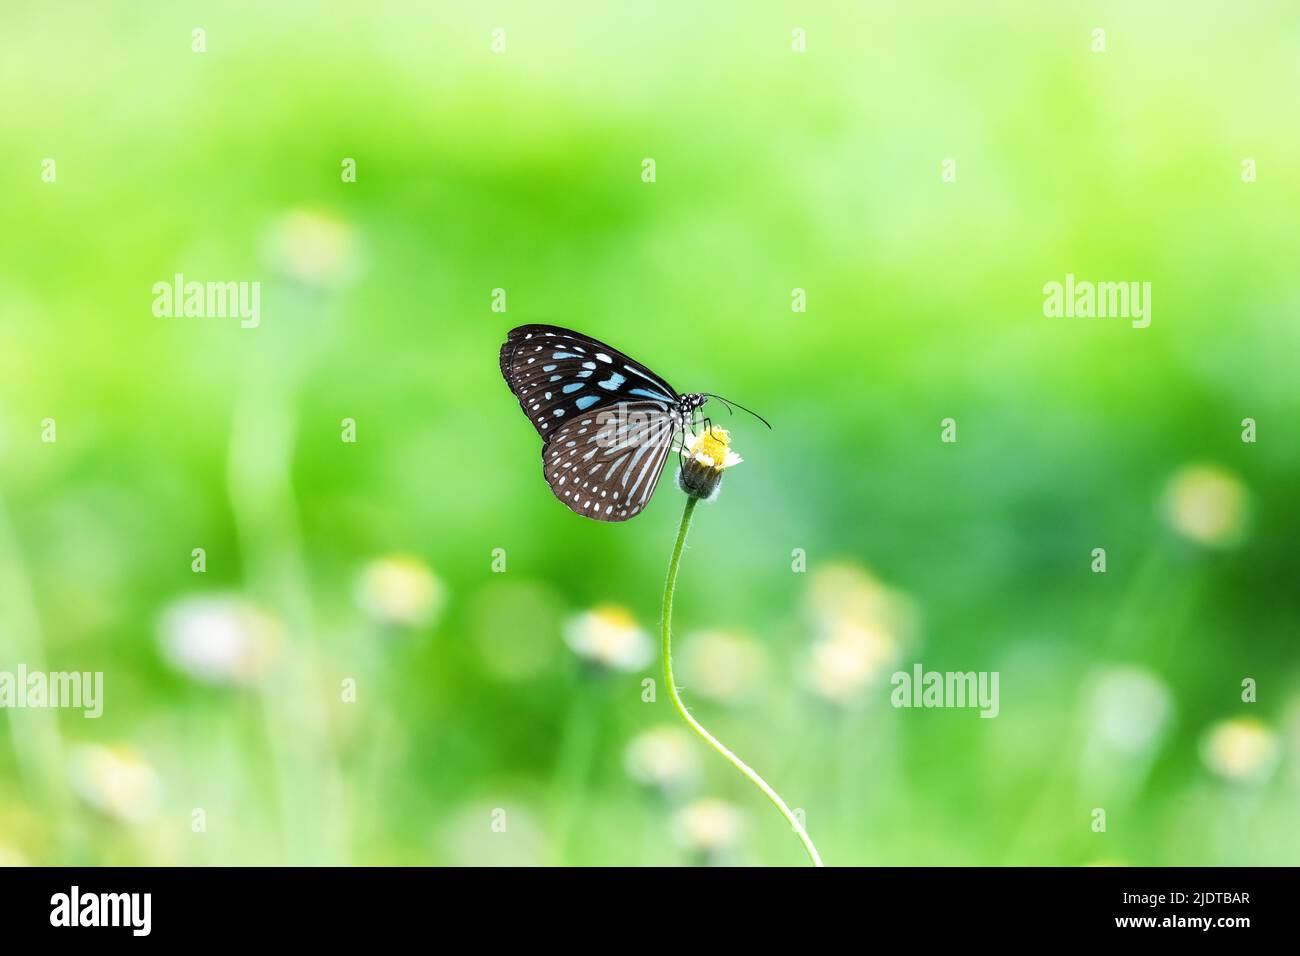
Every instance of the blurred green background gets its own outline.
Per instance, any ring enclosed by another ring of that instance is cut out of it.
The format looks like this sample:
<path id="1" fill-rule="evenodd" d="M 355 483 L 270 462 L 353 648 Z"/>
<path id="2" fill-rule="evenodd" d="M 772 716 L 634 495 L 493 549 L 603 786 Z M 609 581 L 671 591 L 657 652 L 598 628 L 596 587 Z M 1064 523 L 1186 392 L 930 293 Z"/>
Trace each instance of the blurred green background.
<path id="1" fill-rule="evenodd" d="M 624 526 L 583 521 L 557 504 L 542 481 L 538 440 L 499 376 L 496 352 L 508 328 L 531 321 L 574 326 L 643 359 L 681 390 L 715 390 L 764 412 L 776 429 L 720 413 L 745 461 L 697 516 L 677 598 L 678 677 L 694 713 L 800 809 L 828 864 L 1293 864 L 1300 860 L 1300 719 L 1297 404 L 1300 13 L 1283 1 L 1254 3 L 698 4 L 8 3 L 0 40 L 0 669 L 104 671 L 103 718 L 62 710 L 0 712 L 0 862 L 43 864 L 804 864 L 799 844 L 764 799 L 677 722 L 663 692 L 644 702 L 642 680 L 658 677 L 658 605 L 683 498 L 667 474 L 647 512 Z M 1000 714 L 892 708 L 889 675 L 919 662 L 931 670 L 1000 672 Z M 1079 279 L 1152 282 L 1152 324 L 1043 317 L 1043 284 Z M 151 287 L 179 272 L 196 281 L 261 281 L 262 322 L 153 316 Z"/>

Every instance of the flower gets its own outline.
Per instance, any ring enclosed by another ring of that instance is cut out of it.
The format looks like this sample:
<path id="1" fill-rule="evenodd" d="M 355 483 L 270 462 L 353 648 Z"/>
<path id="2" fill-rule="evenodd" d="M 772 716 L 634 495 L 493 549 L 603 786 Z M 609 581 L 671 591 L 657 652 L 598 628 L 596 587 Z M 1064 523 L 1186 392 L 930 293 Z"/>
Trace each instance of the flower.
<path id="1" fill-rule="evenodd" d="M 364 566 L 358 578 L 355 594 L 358 605 L 370 616 L 381 623 L 415 627 L 427 624 L 441 607 L 444 596 L 443 585 L 424 562 L 417 557 L 400 554 L 377 559 Z"/>
<path id="2" fill-rule="evenodd" d="M 875 624 L 902 637 L 909 635 L 914 626 L 915 609 L 906 595 L 884 584 L 871 572 L 857 563 L 848 561 L 832 561 L 820 565 L 810 576 L 807 601 L 809 612 L 816 622 L 824 624 L 845 618 L 859 622 Z"/>
<path id="3" fill-rule="evenodd" d="M 167 608 L 161 616 L 159 640 L 163 655 L 173 668 L 199 681 L 214 684 L 253 684 L 269 670 L 277 654 L 283 634 L 277 622 L 255 605 L 243 598 L 231 595 L 185 597 Z"/>
<path id="4" fill-rule="evenodd" d="M 127 823 L 139 823 L 147 821 L 157 813 L 162 801 L 162 785 L 156 772 L 143 758 L 128 748 L 112 748 L 91 744 L 84 744 L 75 748 L 70 757 L 70 778 L 74 790 L 92 808 L 117 821 Z"/>
<path id="5" fill-rule="evenodd" d="M 675 727 L 662 726 L 645 731 L 632 740 L 625 751 L 624 762 L 628 774 L 639 783 L 657 788 L 667 794 L 684 789 L 697 778 L 698 770 L 694 746 L 687 732 Z"/>
<path id="6" fill-rule="evenodd" d="M 1154 749 L 1163 737 L 1173 718 L 1173 699 L 1165 683 L 1154 673 L 1136 666 L 1117 666 L 1104 671 L 1088 682 L 1086 710 L 1091 731 L 1090 739 L 1098 750 L 1097 758 L 1099 762 L 1111 761 L 1116 754 L 1139 755 Z"/>
<path id="7" fill-rule="evenodd" d="M 1174 530 L 1188 539 L 1209 547 L 1226 547 L 1239 543 L 1244 529 L 1248 503 L 1247 489 L 1238 477 L 1227 469 L 1213 465 L 1192 465 L 1182 469 L 1174 475 L 1164 493 L 1164 510 L 1166 519 Z"/>
<path id="8" fill-rule="evenodd" d="M 299 208 L 287 212 L 268 225 L 264 240 L 264 256 L 276 269 L 308 286 L 327 289 L 345 285 L 354 278 L 359 270 L 355 238 L 349 226 L 331 214 L 307 208 Z"/>
<path id="9" fill-rule="evenodd" d="M 653 652 L 649 638 L 626 609 L 615 605 L 601 605 L 570 620 L 565 628 L 564 637 L 566 644 L 581 657 L 605 669 L 621 671 L 635 671 L 645 666 L 651 659 Z"/>
<path id="10" fill-rule="evenodd" d="M 1167 685 L 1156 673 L 1135 665 L 1108 666 L 1088 677 L 1083 686 L 1080 714 L 1084 739 L 1078 758 L 1080 778 L 1088 781 L 1092 792 L 1111 794 L 1118 800 L 1134 793 L 1142 786 L 1165 739 L 1174 723 L 1175 709 L 1173 697 Z"/>
<path id="11" fill-rule="evenodd" d="M 809 609 L 818 638 L 811 648 L 807 674 L 810 687 L 820 697 L 836 705 L 861 704 L 863 691 L 883 675 L 885 669 L 896 660 L 913 631 L 915 613 L 911 603 L 904 595 L 885 586 L 866 570 L 854 564 L 837 562 L 824 565 L 811 576 L 808 600 Z"/>
<path id="12" fill-rule="evenodd" d="M 1222 721 L 1211 728 L 1202 741 L 1201 748 L 1202 757 L 1209 769 L 1228 780 L 1240 782 L 1262 782 L 1270 777 L 1278 762 L 1281 750 L 1277 734 L 1254 718 L 1237 718 Z"/>
<path id="13" fill-rule="evenodd" d="M 696 435 L 686 428 L 683 440 L 689 456 L 678 472 L 678 485 L 690 497 L 711 501 L 718 493 L 723 471 L 742 462 L 742 458 L 730 449 L 730 436 L 727 430 L 711 425 L 703 434 Z"/>
<path id="14" fill-rule="evenodd" d="M 674 829 L 677 840 L 684 848 L 704 855 L 706 859 L 713 860 L 731 848 L 738 842 L 743 826 L 742 814 L 734 805 L 716 798 L 707 798 L 695 801 L 678 811 L 674 817 Z"/>
<path id="15" fill-rule="evenodd" d="M 671 642 L 673 600 L 682 553 L 697 502 L 716 496 L 723 471 L 742 460 L 730 450 L 728 432 L 710 427 L 703 436 L 689 435 L 690 458 L 678 473 L 679 484 L 688 496 L 670 560 L 664 591 L 662 624 L 663 667 L 666 690 L 677 713 L 688 726 L 768 798 L 796 835 L 814 867 L 823 867 L 823 861 L 801 821 L 780 796 L 747 764 L 710 734 L 689 711 L 681 698 L 673 672 Z M 675 818 L 679 840 L 703 855 L 706 862 L 712 862 L 737 839 L 741 826 L 739 811 L 720 801 L 701 801 L 684 808 Z"/>
<path id="16" fill-rule="evenodd" d="M 881 675 L 885 666 L 896 656 L 896 645 L 890 635 L 876 627 L 858 625 L 850 621 L 837 622 L 830 634 L 813 645 L 810 667 L 811 688 L 821 697 L 829 701 L 842 704 L 854 702 L 865 688 Z"/>
<path id="17" fill-rule="evenodd" d="M 546 864 L 547 830 L 535 808 L 502 795 L 492 799 L 481 799 L 458 809 L 439 827 L 435 839 L 446 864 L 454 866 L 495 867 L 530 867 Z M 412 862 L 421 862 L 418 857 Z"/>

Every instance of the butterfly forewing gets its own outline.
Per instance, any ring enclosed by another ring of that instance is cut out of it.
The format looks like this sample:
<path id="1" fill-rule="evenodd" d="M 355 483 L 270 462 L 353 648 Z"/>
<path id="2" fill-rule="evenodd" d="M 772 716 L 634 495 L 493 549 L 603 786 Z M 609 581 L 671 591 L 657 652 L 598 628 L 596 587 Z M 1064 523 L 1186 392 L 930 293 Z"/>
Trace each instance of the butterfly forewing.
<path id="1" fill-rule="evenodd" d="M 602 521 L 624 521 L 643 511 L 657 484 L 679 423 L 674 404 L 655 399 L 621 403 L 563 421 L 549 435 L 543 450 L 544 473 L 548 483 L 558 499 L 576 513 Z"/>
<path id="2" fill-rule="evenodd" d="M 544 325 L 527 325 L 512 330 L 500 351 L 500 369 L 528 418 L 543 437 L 548 438 L 564 425 L 579 416 L 587 416 L 615 403 L 649 401 L 666 403 L 670 407 L 676 407 L 677 394 L 667 382 L 623 353 L 585 335 L 557 327 Z"/>

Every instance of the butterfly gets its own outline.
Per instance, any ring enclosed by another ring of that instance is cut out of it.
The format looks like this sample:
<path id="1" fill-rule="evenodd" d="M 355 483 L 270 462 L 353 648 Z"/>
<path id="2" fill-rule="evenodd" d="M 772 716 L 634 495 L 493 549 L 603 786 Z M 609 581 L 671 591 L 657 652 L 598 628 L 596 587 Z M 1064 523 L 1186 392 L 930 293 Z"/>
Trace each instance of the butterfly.
<path id="1" fill-rule="evenodd" d="M 586 335 L 560 327 L 533 324 L 511 329 L 500 351 L 500 372 L 544 442 L 542 453 L 544 476 L 556 497 L 576 514 L 602 521 L 619 522 L 637 516 L 648 504 L 676 438 L 692 423 L 696 412 L 713 396 L 707 393 L 678 393 L 664 379 L 625 354 Z"/>

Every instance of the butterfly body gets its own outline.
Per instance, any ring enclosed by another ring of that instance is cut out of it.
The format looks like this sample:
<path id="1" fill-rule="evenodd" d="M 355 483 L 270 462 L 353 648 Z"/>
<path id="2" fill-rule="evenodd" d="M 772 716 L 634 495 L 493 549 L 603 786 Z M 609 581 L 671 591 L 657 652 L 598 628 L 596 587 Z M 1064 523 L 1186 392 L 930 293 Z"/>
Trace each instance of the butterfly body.
<path id="1" fill-rule="evenodd" d="M 709 400 L 702 393 L 678 393 L 661 377 L 623 353 L 581 333 L 550 325 L 526 325 L 511 330 L 499 354 L 502 375 L 544 442 L 542 454 L 545 479 L 558 499 L 577 514 L 603 521 L 626 521 L 643 510 L 656 486 L 675 437 L 690 425 L 696 411 Z"/>

